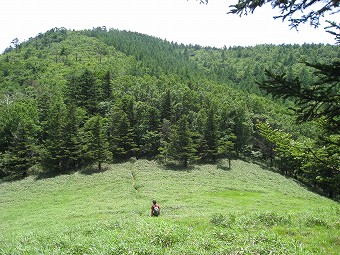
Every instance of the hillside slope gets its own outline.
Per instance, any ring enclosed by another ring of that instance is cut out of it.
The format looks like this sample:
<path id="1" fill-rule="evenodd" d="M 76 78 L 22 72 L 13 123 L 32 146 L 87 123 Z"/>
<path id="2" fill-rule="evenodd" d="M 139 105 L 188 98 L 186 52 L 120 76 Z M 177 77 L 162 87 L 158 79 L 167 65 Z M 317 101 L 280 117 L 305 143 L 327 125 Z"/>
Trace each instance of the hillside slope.
<path id="1" fill-rule="evenodd" d="M 270 254 L 337 254 L 340 248 L 340 224 L 339 220 L 340 204 L 310 192 L 295 182 L 253 164 L 234 160 L 230 171 L 222 165 L 202 165 L 196 166 L 187 171 L 162 167 L 153 161 L 139 160 L 114 165 L 107 165 L 104 172 L 97 172 L 93 169 L 87 169 L 81 172 L 49 178 L 30 177 L 20 181 L 0 184 L 0 254 Z M 160 218 L 150 218 L 149 213 L 152 198 L 156 198 L 163 209 Z"/>
<path id="2" fill-rule="evenodd" d="M 188 129 L 186 133 L 192 153 L 191 158 L 211 162 L 223 157 L 251 153 L 251 150 L 263 150 L 258 145 L 263 143 L 256 132 L 255 125 L 258 119 L 265 119 L 279 127 L 284 126 L 294 129 L 293 119 L 285 105 L 265 97 L 247 92 L 236 86 L 232 87 L 231 81 L 219 82 L 213 70 L 207 71 L 200 66 L 200 59 L 192 60 L 189 56 L 200 53 L 205 60 L 204 52 L 190 52 L 191 46 L 178 45 L 145 35 L 121 31 L 95 29 L 82 31 L 73 31 L 62 28 L 54 28 L 7 51 L 0 56 L 0 177 L 14 177 L 30 175 L 31 169 L 39 168 L 46 172 L 52 171 L 62 173 L 96 163 L 111 163 L 118 160 L 134 157 L 154 158 L 158 156 L 170 155 L 176 136 L 175 131 L 180 119 L 188 123 Z M 95 152 L 93 144 L 97 139 L 90 140 L 97 124 L 101 127 L 101 146 Z M 213 52 L 213 58 L 219 52 Z"/>

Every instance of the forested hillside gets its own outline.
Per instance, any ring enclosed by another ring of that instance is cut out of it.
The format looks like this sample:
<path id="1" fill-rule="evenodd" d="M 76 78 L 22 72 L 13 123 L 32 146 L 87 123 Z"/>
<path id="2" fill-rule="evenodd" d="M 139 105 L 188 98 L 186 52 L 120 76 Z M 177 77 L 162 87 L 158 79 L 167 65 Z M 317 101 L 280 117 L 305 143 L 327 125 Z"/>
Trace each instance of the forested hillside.
<path id="1" fill-rule="evenodd" d="M 287 77 L 302 77 L 304 87 L 315 80 L 312 69 L 302 64 L 303 60 L 327 63 L 340 57 L 339 47 L 327 45 L 261 45 L 253 47 L 205 48 L 195 45 L 181 45 L 141 34 L 100 27 L 82 31 L 72 31 L 61 28 L 54 28 L 23 43 L 14 42 L 0 57 L 0 176 L 7 178 L 52 172 L 56 174 L 80 169 L 95 164 L 100 168 L 103 162 L 111 163 L 132 158 L 155 158 L 167 163 L 175 161 L 186 167 L 194 162 L 215 162 L 221 158 L 246 157 L 264 161 L 289 176 L 294 177 L 329 194 L 330 189 L 334 198 L 339 192 L 339 173 L 322 173 L 301 168 L 298 161 L 275 151 L 275 145 L 260 135 L 257 122 L 268 122 L 272 127 L 284 130 L 299 140 L 312 140 L 320 130 L 318 124 L 311 122 L 296 126 L 294 114 L 289 108 L 294 106 L 291 101 L 275 100 L 261 92 L 256 82 L 265 81 L 265 69 L 285 71 Z"/>

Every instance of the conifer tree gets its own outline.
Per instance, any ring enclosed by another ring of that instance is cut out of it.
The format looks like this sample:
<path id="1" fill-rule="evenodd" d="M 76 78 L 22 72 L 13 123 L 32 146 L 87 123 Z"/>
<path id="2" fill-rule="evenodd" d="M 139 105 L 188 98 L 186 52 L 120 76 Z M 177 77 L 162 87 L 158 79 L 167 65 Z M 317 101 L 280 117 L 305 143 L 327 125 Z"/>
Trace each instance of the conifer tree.
<path id="1" fill-rule="evenodd" d="M 14 134 L 14 136 L 9 147 L 7 151 L 1 155 L 2 157 L 0 164 L 5 171 L 7 175 L 12 175 L 21 176 L 25 177 L 29 168 L 33 166 L 37 161 L 37 150 L 34 133 L 32 133 L 32 127 L 31 127 L 24 123 L 18 123 L 18 126 Z"/>
<path id="2" fill-rule="evenodd" d="M 165 119 L 171 120 L 172 113 L 171 100 L 171 95 L 170 90 L 167 90 L 165 94 L 162 102 L 161 111 L 161 118 L 162 120 Z"/>
<path id="3" fill-rule="evenodd" d="M 134 133 L 130 126 L 130 122 L 126 113 L 116 105 L 112 110 L 109 119 L 109 127 L 108 131 L 110 150 L 112 154 L 115 159 L 126 159 L 134 155 L 137 149 L 137 147 L 134 141 Z"/>
<path id="4" fill-rule="evenodd" d="M 157 155 L 159 152 L 158 150 L 160 146 L 159 121 L 159 111 L 155 108 L 146 103 L 140 102 L 136 102 L 136 111 L 135 115 L 136 119 L 136 126 L 135 130 L 136 136 L 136 142 L 139 148 L 138 155 L 141 156 L 146 156 L 148 157 Z"/>
<path id="5" fill-rule="evenodd" d="M 63 172 L 68 160 L 66 156 L 64 142 L 64 128 L 66 116 L 66 107 L 60 98 L 56 98 L 55 101 L 52 100 L 48 110 L 47 116 L 47 120 L 43 124 L 43 135 L 44 139 L 43 143 L 41 147 L 41 158 L 43 167 L 48 171 L 57 172 Z"/>
<path id="6" fill-rule="evenodd" d="M 78 106 L 83 108 L 91 115 L 95 114 L 98 110 L 98 104 L 100 100 L 101 91 L 99 87 L 97 79 L 94 73 L 87 69 L 82 72 L 82 74 L 78 76 L 74 76 L 69 79 L 68 89 L 68 93 L 69 101 L 76 104 Z"/>
<path id="7" fill-rule="evenodd" d="M 238 157 L 242 151 L 243 153 L 245 149 L 245 147 L 249 144 L 249 140 L 253 132 L 252 127 L 253 126 L 248 115 L 246 111 L 242 111 L 240 108 L 232 113 L 232 115 L 234 122 L 232 133 L 234 134 L 236 138 L 234 142 L 235 146 L 235 150 Z"/>
<path id="8" fill-rule="evenodd" d="M 80 133 L 81 128 L 84 124 L 84 120 L 86 112 L 80 108 L 78 108 L 73 104 L 68 106 L 66 114 L 65 124 L 63 128 L 64 130 L 64 134 L 63 145 L 65 153 L 65 162 L 66 160 L 65 168 L 70 170 L 74 170 L 77 168 L 81 167 L 84 160 L 82 153 L 83 148 L 81 138 L 81 131 Z"/>
<path id="9" fill-rule="evenodd" d="M 23 101 L 19 101 L 0 105 L 0 176 L 16 175 L 20 175 L 27 171 L 28 168 L 34 164 L 36 157 L 36 143 L 35 141 L 38 135 L 38 116 L 37 109 L 34 103 L 27 100 L 27 102 Z"/>
<path id="10" fill-rule="evenodd" d="M 112 76 L 110 71 L 107 71 L 104 76 L 103 79 L 102 83 L 103 99 L 105 101 L 109 101 L 112 97 L 112 81 L 111 83 Z"/>
<path id="11" fill-rule="evenodd" d="M 314 75 L 317 79 L 306 84 L 305 80 L 301 77 L 297 78 L 287 77 L 286 73 L 282 72 L 278 73 L 269 70 L 265 71 L 268 78 L 266 81 L 259 83 L 261 88 L 267 92 L 277 97 L 294 100 L 296 107 L 297 118 L 298 122 L 316 121 L 321 127 L 321 132 L 320 136 L 315 138 L 314 142 L 304 147 L 304 153 L 298 153 L 299 160 L 303 159 L 301 168 L 312 177 L 310 179 L 312 183 L 318 183 L 329 196 L 333 197 L 335 192 L 339 193 L 339 188 L 331 184 L 339 181 L 340 163 L 339 157 L 340 139 L 340 63 L 338 59 L 331 62 L 325 63 L 313 63 L 305 61 L 305 65 L 314 69 Z M 284 2 L 271 0 L 267 1 L 240 0 L 237 4 L 233 5 L 230 13 L 245 15 L 266 3 L 271 3 L 272 7 L 280 10 L 280 15 L 273 18 L 288 19 L 291 27 L 297 28 L 301 24 L 309 22 L 311 26 L 316 27 L 320 26 L 320 21 L 326 14 L 333 15 L 339 12 L 339 1 L 327 1 L 301 0 L 295 1 L 289 0 Z M 340 44 L 339 23 L 332 21 L 326 21 L 329 25 L 325 30 L 335 36 L 336 43 Z M 280 139 L 273 139 L 273 137 L 279 138 L 279 132 L 263 132 L 265 137 L 274 140 L 276 145 L 287 153 L 293 155 L 290 151 L 290 146 L 282 147 Z M 296 14 L 299 12 L 303 13 L 300 15 Z M 276 135 L 269 137 L 272 133 Z"/>
<path id="12" fill-rule="evenodd" d="M 193 160 L 197 160 L 196 151 L 195 146 L 192 139 L 192 133 L 189 126 L 188 117 L 184 114 L 179 120 L 177 124 L 172 131 L 172 133 L 168 152 L 170 157 L 181 162 L 186 169 L 190 161 Z"/>
<path id="13" fill-rule="evenodd" d="M 214 110 L 211 106 L 209 110 L 208 109 L 207 121 L 205 125 L 204 136 L 204 137 L 206 144 L 205 159 L 207 160 L 211 160 L 215 163 L 218 151 L 218 142 L 217 131 L 215 115 Z"/>
<path id="14" fill-rule="evenodd" d="M 107 133 L 105 121 L 101 116 L 97 115 L 90 118 L 86 123 L 84 129 L 85 147 L 84 149 L 86 158 L 88 164 L 98 163 L 98 170 L 101 171 L 102 167 L 102 163 L 106 162 L 110 162 L 112 160 L 112 156 L 109 150 L 109 144 L 107 138 Z"/>

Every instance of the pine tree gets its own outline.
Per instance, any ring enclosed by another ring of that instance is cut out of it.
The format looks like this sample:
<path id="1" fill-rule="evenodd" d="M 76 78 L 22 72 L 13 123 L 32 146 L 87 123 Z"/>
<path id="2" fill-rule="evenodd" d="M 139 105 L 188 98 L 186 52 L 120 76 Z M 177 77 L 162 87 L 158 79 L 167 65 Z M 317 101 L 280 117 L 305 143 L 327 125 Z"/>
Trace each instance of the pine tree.
<path id="1" fill-rule="evenodd" d="M 48 171 L 63 173 L 65 169 L 64 167 L 68 165 L 67 164 L 68 160 L 66 156 L 64 144 L 64 128 L 66 117 L 66 107 L 64 103 L 60 99 L 56 98 L 55 101 L 51 101 L 51 105 L 49 107 L 47 115 L 47 120 L 43 124 L 43 135 L 44 139 L 41 148 L 41 159 L 43 167 Z"/>
<path id="2" fill-rule="evenodd" d="M 109 138 L 110 150 L 114 158 L 119 159 L 126 159 L 134 155 L 136 151 L 137 147 L 134 141 L 134 133 L 130 126 L 130 122 L 127 115 L 123 110 L 116 106 L 112 110 L 109 119 L 109 127 L 108 134 Z"/>
<path id="3" fill-rule="evenodd" d="M 232 116 L 234 120 L 234 124 L 232 132 L 235 136 L 236 138 L 234 142 L 235 146 L 235 150 L 238 157 L 242 151 L 243 153 L 245 149 L 245 148 L 249 142 L 249 140 L 252 134 L 253 130 L 253 126 L 251 121 L 246 111 L 242 111 L 241 109 L 237 110 L 232 113 Z"/>
<path id="4" fill-rule="evenodd" d="M 65 155 L 65 168 L 70 170 L 74 170 L 81 167 L 84 160 L 82 153 L 82 147 L 81 134 L 80 130 L 84 123 L 85 115 L 85 111 L 80 108 L 78 108 L 73 104 L 68 106 L 66 114 L 65 124 L 63 128 L 64 131 L 63 148 Z"/>
<path id="5" fill-rule="evenodd" d="M 34 137 L 32 133 L 32 129 L 28 126 L 22 123 L 18 123 L 18 126 L 10 145 L 8 150 L 2 155 L 2 166 L 7 174 L 12 175 L 21 176 L 25 177 L 29 168 L 33 166 L 37 161 L 37 150 Z"/>
<path id="6" fill-rule="evenodd" d="M 138 155 L 142 157 L 144 156 L 148 157 L 155 156 L 159 153 L 160 142 L 159 125 L 159 111 L 155 108 L 146 103 L 141 102 L 137 102 L 135 111 L 136 125 L 135 129 L 136 139 L 136 143 L 139 149 Z"/>
<path id="7" fill-rule="evenodd" d="M 165 94 L 162 102 L 161 111 L 161 118 L 162 120 L 165 119 L 171 120 L 172 114 L 171 97 L 171 95 L 170 90 L 167 90 Z"/>
<path id="8" fill-rule="evenodd" d="M 178 124 L 173 129 L 169 146 L 169 156 L 176 160 L 178 160 L 183 163 L 184 168 L 187 168 L 190 161 L 193 160 L 197 160 L 196 151 L 195 146 L 192 139 L 192 133 L 189 127 L 188 117 L 185 115 L 179 119 Z"/>
<path id="9" fill-rule="evenodd" d="M 214 109 L 211 107 L 208 112 L 206 125 L 205 126 L 204 135 L 204 139 L 206 143 L 206 149 L 204 158 L 207 160 L 211 160 L 215 163 L 218 151 L 218 143 L 217 130 L 215 116 Z"/>
<path id="10" fill-rule="evenodd" d="M 107 71 L 104 76 L 103 78 L 102 85 L 103 97 L 103 101 L 109 101 L 112 97 L 112 81 L 111 83 L 112 76 L 110 72 L 111 71 Z"/>
<path id="11" fill-rule="evenodd" d="M 87 161 L 88 164 L 97 163 L 98 165 L 98 170 L 101 171 L 103 162 L 107 162 L 112 160 L 112 156 L 109 150 L 109 144 L 107 138 L 107 132 L 105 122 L 103 118 L 97 115 L 90 118 L 86 123 L 84 129 L 85 147 L 84 149 Z"/>
<path id="12" fill-rule="evenodd" d="M 79 76 L 74 76 L 69 79 L 68 90 L 68 99 L 70 103 L 76 103 L 76 105 L 83 108 L 91 115 L 95 114 L 98 110 L 98 104 L 100 100 L 101 90 L 99 87 L 97 79 L 94 73 L 87 69 Z"/>
<path id="13" fill-rule="evenodd" d="M 27 174 L 27 170 L 37 162 L 37 140 L 39 134 L 38 111 L 35 102 L 29 99 L 24 99 L 26 100 L 19 101 L 0 107 L 0 170 L 0 175 L 21 175 L 23 176 Z"/>

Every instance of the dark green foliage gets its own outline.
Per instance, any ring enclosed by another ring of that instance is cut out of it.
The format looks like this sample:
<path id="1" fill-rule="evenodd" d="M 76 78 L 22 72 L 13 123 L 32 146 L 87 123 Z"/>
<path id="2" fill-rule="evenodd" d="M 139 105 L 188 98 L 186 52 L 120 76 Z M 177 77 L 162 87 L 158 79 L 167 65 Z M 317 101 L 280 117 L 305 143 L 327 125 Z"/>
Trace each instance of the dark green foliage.
<path id="1" fill-rule="evenodd" d="M 233 112 L 232 113 L 233 122 L 232 125 L 232 131 L 235 136 L 234 144 L 236 153 L 239 156 L 241 152 L 245 151 L 248 144 L 249 144 L 249 140 L 252 136 L 253 129 L 253 125 L 246 111 L 237 110 Z"/>
<path id="2" fill-rule="evenodd" d="M 203 142 L 206 146 L 205 150 L 203 152 L 203 159 L 206 160 L 210 160 L 214 162 L 215 162 L 217 157 L 218 151 L 218 143 L 217 130 L 215 112 L 214 114 L 214 109 L 211 107 L 208 111 L 207 115 L 207 119 L 205 124 L 204 133 L 204 142 Z"/>
<path id="3" fill-rule="evenodd" d="M 100 98 L 101 92 L 97 79 L 93 72 L 89 71 L 90 70 L 86 70 L 79 76 L 70 78 L 68 86 L 68 90 L 69 98 L 70 102 L 74 103 L 78 106 L 84 108 L 90 115 L 95 114 L 98 110 L 98 106 Z"/>
<path id="4" fill-rule="evenodd" d="M 189 162 L 197 160 L 197 157 L 195 156 L 196 152 L 195 146 L 192 137 L 192 133 L 189 126 L 188 117 L 184 114 L 179 120 L 177 125 L 173 127 L 170 139 L 170 143 L 168 145 L 168 155 L 172 158 L 179 161 L 183 164 L 184 168 L 188 167 Z"/>
<path id="5" fill-rule="evenodd" d="M 42 124 L 43 128 L 44 139 L 43 143 L 41 147 L 41 160 L 42 164 L 47 171 L 57 172 L 59 173 L 64 172 L 64 169 L 67 165 L 68 160 L 67 156 L 66 148 L 64 145 L 64 129 L 66 118 L 66 107 L 64 103 L 56 98 L 49 107 L 47 114 L 47 120 Z"/>
<path id="6" fill-rule="evenodd" d="M 29 169 L 31 167 L 37 162 L 37 150 L 35 142 L 36 134 L 33 133 L 32 127 L 24 123 L 18 123 L 17 129 L 13 135 L 13 138 L 7 150 L 2 154 L 1 165 L 2 170 L 4 175 L 26 176 Z"/>
<path id="7" fill-rule="evenodd" d="M 114 159 L 125 159 L 129 158 L 134 155 L 137 146 L 134 142 L 134 133 L 129 120 L 127 113 L 116 105 L 112 110 L 109 117 L 108 138 L 109 143 L 109 147 Z"/>
<path id="8" fill-rule="evenodd" d="M 293 117 L 288 114 L 288 108 L 293 106 L 292 97 L 285 101 L 267 96 L 259 89 L 257 82 L 265 81 L 265 68 L 279 75 L 278 70 L 287 75 L 283 77 L 294 82 L 297 75 L 301 77 L 300 88 L 307 88 L 311 84 L 321 84 L 331 71 L 331 64 L 327 70 L 311 64 L 306 66 L 299 60 L 304 59 L 309 63 L 317 61 L 328 63 L 340 56 L 338 48 L 328 45 L 260 45 L 253 47 L 232 47 L 220 49 L 193 45 L 180 45 L 137 33 L 122 31 L 100 27 L 79 32 L 56 28 L 18 45 L 17 50 L 10 50 L 0 56 L 0 164 L 2 176 L 20 174 L 35 165 L 41 165 L 43 171 L 53 171 L 57 173 L 72 171 L 94 164 L 101 168 L 101 163 L 127 159 L 134 157 L 169 159 L 177 160 L 186 167 L 196 160 L 201 159 L 205 162 L 214 162 L 222 158 L 232 159 L 237 157 L 254 156 L 258 160 L 268 160 L 283 173 L 322 188 L 326 192 L 336 192 L 334 167 L 337 163 L 337 150 L 338 136 L 331 130 L 336 130 L 337 115 L 326 111 L 337 108 L 336 102 L 328 105 L 332 97 L 336 97 L 336 86 L 329 90 L 318 91 L 319 98 L 327 98 L 322 107 L 313 108 L 312 114 L 326 116 L 316 123 L 303 126 L 295 125 Z M 304 158 L 311 163 L 308 167 L 295 159 L 291 154 L 277 154 L 275 144 L 261 137 L 255 126 L 257 119 L 265 120 L 303 140 L 311 140 L 314 157 Z M 325 139 L 314 139 L 321 133 Z"/>
<path id="9" fill-rule="evenodd" d="M 0 107 L 1 114 L 0 121 L 0 166 L 1 168 L 0 175 L 22 175 L 27 173 L 28 169 L 37 162 L 37 138 L 39 134 L 38 113 L 36 105 L 34 101 L 29 99 L 17 98 L 18 102 L 12 102 L 8 101 Z"/>
<path id="10" fill-rule="evenodd" d="M 171 120 L 172 114 L 171 94 L 170 90 L 167 90 L 163 97 L 164 97 L 162 102 L 161 109 L 161 119 L 166 119 Z"/>
<path id="11" fill-rule="evenodd" d="M 107 129 L 105 121 L 101 116 L 93 116 L 85 123 L 84 132 L 84 148 L 85 158 L 88 164 L 97 163 L 98 165 L 98 170 L 101 171 L 103 162 L 112 162 L 112 156 L 109 150 L 109 143 L 107 137 Z"/>
<path id="12" fill-rule="evenodd" d="M 112 76 L 110 72 L 111 71 L 107 71 L 104 76 L 103 78 L 102 85 L 102 97 L 103 101 L 109 101 L 112 97 L 112 81 L 111 83 Z"/>
<path id="13" fill-rule="evenodd" d="M 267 3 L 271 4 L 272 8 L 276 8 L 280 10 L 280 15 L 273 17 L 284 20 L 288 19 L 291 26 L 295 28 L 299 26 L 301 23 L 305 23 L 309 22 L 311 26 L 318 27 L 320 24 L 320 19 L 326 14 L 332 14 L 337 13 L 339 6 L 338 1 L 330 1 L 322 2 L 322 4 L 316 5 L 318 1 L 310 0 L 300 0 L 296 1 L 294 0 L 278 1 L 268 0 L 264 1 L 244 0 L 239 0 L 237 4 L 231 5 L 232 9 L 229 13 L 232 13 L 242 15 L 246 15 L 254 12 L 256 8 L 260 8 L 262 6 Z"/>
<path id="14" fill-rule="evenodd" d="M 159 153 L 160 141 L 159 127 L 160 125 L 159 121 L 160 119 L 159 115 L 159 111 L 155 108 L 146 103 L 141 102 L 137 102 L 135 109 L 136 126 L 135 130 L 136 138 L 136 143 L 139 147 L 138 153 L 138 157 L 151 157 L 155 156 Z"/>
<path id="15" fill-rule="evenodd" d="M 83 157 L 83 150 L 82 137 L 80 132 L 80 128 L 84 125 L 85 117 L 85 111 L 80 108 L 78 108 L 74 105 L 70 105 L 67 110 L 64 129 L 64 135 L 63 142 L 65 149 L 65 157 L 67 160 L 67 164 L 64 168 L 71 170 L 78 169 L 83 166 L 84 162 Z"/>
<path id="16" fill-rule="evenodd" d="M 307 121 L 323 117 L 327 121 L 329 130 L 340 131 L 340 61 L 336 61 L 330 64 L 313 64 L 305 62 L 306 66 L 314 68 L 314 75 L 317 79 L 316 81 L 304 86 L 302 85 L 303 77 L 288 79 L 285 73 L 281 74 L 275 74 L 269 71 L 266 71 L 268 78 L 265 82 L 261 83 L 259 86 L 276 97 L 289 98 L 294 100 L 297 107 L 298 120 L 303 121 Z"/>

